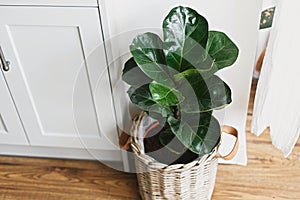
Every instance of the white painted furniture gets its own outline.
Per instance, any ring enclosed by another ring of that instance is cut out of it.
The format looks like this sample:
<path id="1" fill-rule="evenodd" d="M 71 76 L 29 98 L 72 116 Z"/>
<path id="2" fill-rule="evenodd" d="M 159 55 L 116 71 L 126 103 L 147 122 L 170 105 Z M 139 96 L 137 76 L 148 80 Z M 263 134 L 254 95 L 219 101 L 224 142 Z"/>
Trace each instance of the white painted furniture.
<path id="1" fill-rule="evenodd" d="M 55 7 L 53 6 L 67 7 L 71 7 L 69 6 L 76 7 L 98 7 L 98 3 L 97 0 L 1 0 L 0 3 L 2 5 L 7 5 L 12 6 L 10 5 L 21 6 L 48 6 Z"/>
<path id="2" fill-rule="evenodd" d="M 0 85 L 1 100 L 0 109 L 0 153 L 5 154 L 61 157 L 74 158 L 93 158 L 116 161 L 121 161 L 121 155 L 116 145 L 117 141 L 117 132 L 109 78 L 104 50 L 99 12 L 96 0 L 78 0 L 46 1 L 34 0 L 26 1 L 16 0 L 12 1 L 0 0 L 0 45 L 6 60 L 11 62 L 9 71 L 1 70 Z"/>
<path id="3" fill-rule="evenodd" d="M 20 120 L 18 115 L 16 111 L 14 103 L 10 96 L 10 93 L 8 89 L 4 78 L 2 73 L 0 73 L 0 127 L 0 139 L 1 143 L 10 144 L 28 145 L 28 142 Z"/>

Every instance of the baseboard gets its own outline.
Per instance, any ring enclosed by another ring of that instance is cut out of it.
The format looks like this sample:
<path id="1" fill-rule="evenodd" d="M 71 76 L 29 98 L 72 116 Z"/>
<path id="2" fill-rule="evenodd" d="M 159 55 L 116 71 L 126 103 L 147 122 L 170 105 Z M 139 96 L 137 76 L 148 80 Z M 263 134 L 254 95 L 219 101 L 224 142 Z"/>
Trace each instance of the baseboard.
<path id="1" fill-rule="evenodd" d="M 0 155 L 23 156 L 36 157 L 53 158 L 70 159 L 93 160 L 105 161 L 110 162 L 121 162 L 122 164 L 122 156 L 120 151 L 116 150 L 92 150 L 80 149 L 66 148 L 40 147 L 32 146 L 10 145 L 5 145 L 1 144 L 0 147 Z"/>

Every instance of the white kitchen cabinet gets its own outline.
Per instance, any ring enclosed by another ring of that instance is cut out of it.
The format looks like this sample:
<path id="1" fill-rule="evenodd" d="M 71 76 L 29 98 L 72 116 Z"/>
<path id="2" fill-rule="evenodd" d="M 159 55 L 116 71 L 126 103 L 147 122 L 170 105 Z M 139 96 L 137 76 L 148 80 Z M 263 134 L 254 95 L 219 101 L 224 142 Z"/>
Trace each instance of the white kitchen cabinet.
<path id="1" fill-rule="evenodd" d="M 54 6 L 67 7 L 71 6 L 82 7 L 97 7 L 98 5 L 98 4 L 97 0 L 0 0 L 0 5 L 7 5 L 26 6 Z"/>
<path id="2" fill-rule="evenodd" d="M 109 78 L 104 49 L 98 8 L 86 7 L 58 7 L 0 6 L 0 44 L 7 60 L 10 61 L 10 70 L 3 73 L 27 135 L 30 146 L 37 147 L 84 149 L 118 152 L 117 144 L 117 132 Z M 22 133 L 21 126 L 13 132 Z M 0 139 L 0 143 L 8 144 L 7 140 Z M 27 144 L 23 134 L 23 144 Z M 3 89 L 0 81 L 1 94 Z M 110 160 L 120 159 L 116 157 Z M 14 111 L 10 114 L 16 115 Z"/>
<path id="3" fill-rule="evenodd" d="M 12 144 L 19 145 L 27 145 L 28 143 L 25 133 L 18 115 L 13 101 L 11 97 L 4 78 L 0 70 L 0 143 Z"/>

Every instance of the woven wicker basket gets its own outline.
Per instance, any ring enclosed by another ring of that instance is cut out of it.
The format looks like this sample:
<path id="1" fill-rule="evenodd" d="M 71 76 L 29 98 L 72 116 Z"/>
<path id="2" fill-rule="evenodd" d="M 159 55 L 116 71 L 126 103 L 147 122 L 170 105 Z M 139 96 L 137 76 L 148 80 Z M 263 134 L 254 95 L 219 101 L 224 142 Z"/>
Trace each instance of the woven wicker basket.
<path id="1" fill-rule="evenodd" d="M 140 117 L 136 117 L 132 130 L 132 135 L 131 146 L 135 154 L 135 163 L 137 174 L 139 189 L 141 197 L 145 200 L 159 200 L 166 199 L 173 200 L 177 199 L 188 200 L 207 200 L 211 199 L 215 183 L 218 162 L 216 158 L 222 158 L 226 160 L 232 159 L 236 154 L 238 147 L 238 141 L 237 139 L 232 151 L 226 156 L 222 156 L 217 153 L 217 147 L 213 152 L 191 162 L 187 164 L 182 164 L 166 165 L 159 162 L 145 154 L 141 150 L 141 146 L 137 137 L 136 134 L 139 124 L 143 115 L 138 116 Z M 221 130 L 236 137 L 238 136 L 236 129 L 228 126 L 223 126 Z"/>

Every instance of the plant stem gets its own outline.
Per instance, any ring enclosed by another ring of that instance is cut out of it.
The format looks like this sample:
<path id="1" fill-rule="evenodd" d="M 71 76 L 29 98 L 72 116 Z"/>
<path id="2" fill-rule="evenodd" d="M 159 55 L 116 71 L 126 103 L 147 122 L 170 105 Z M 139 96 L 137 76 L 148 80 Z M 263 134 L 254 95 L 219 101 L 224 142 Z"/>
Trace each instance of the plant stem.
<path id="1" fill-rule="evenodd" d="M 180 119 L 180 115 L 178 106 L 172 106 L 171 108 L 174 118 L 179 120 Z"/>

